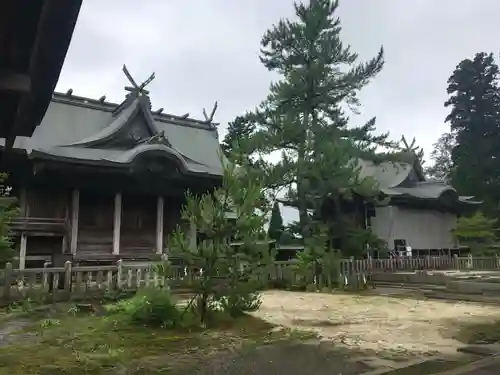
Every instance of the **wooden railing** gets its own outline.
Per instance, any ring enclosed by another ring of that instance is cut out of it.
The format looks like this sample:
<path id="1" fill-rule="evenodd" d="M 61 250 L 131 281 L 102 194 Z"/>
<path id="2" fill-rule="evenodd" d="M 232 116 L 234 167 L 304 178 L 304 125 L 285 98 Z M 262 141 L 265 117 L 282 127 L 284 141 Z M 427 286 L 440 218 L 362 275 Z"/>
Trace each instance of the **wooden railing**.
<path id="1" fill-rule="evenodd" d="M 90 297 L 106 292 L 133 291 L 146 286 L 159 286 L 178 287 L 184 285 L 186 281 L 199 277 L 200 269 L 195 272 L 181 265 L 173 265 L 170 277 L 166 278 L 155 271 L 153 264 L 127 264 L 120 260 L 115 265 L 99 266 L 75 266 L 70 262 L 66 262 L 64 267 L 51 267 L 47 262 L 43 268 L 13 269 L 9 262 L 4 269 L 0 271 L 0 299 L 3 303 L 31 296 L 48 297 L 54 300 L 61 300 Z M 448 257 L 372 259 L 353 260 L 345 259 L 340 261 L 338 279 L 348 279 L 352 277 L 365 276 L 375 273 L 400 272 L 420 270 L 473 270 L 477 271 L 500 270 L 500 257 Z M 298 280 L 297 261 L 276 261 L 263 276 L 267 281 L 286 281 L 293 284 Z"/>
<path id="2" fill-rule="evenodd" d="M 64 218 L 57 218 L 35 217 L 22 216 L 14 218 L 10 224 L 11 228 L 14 232 L 20 232 L 24 231 L 31 232 L 49 232 L 62 233 L 70 231 L 70 224 L 68 220 Z"/>

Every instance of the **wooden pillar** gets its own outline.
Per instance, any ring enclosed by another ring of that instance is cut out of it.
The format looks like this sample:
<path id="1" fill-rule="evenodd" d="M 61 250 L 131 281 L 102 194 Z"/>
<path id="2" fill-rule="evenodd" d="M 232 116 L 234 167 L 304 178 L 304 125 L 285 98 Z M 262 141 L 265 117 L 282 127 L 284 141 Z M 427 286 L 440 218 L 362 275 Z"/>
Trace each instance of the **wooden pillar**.
<path id="1" fill-rule="evenodd" d="M 196 249 L 197 245 L 197 228 L 196 224 L 191 222 L 189 228 L 189 245 L 192 250 Z"/>
<path id="2" fill-rule="evenodd" d="M 113 254 L 118 255 L 120 251 L 120 234 L 121 228 L 122 206 L 122 193 L 116 193 L 114 200 L 114 215 L 113 238 Z"/>
<path id="3" fill-rule="evenodd" d="M 70 248 L 71 254 L 75 255 L 77 251 L 78 237 L 79 215 L 79 211 L 80 191 L 76 189 L 72 191 L 71 206 L 71 239 Z"/>
<path id="4" fill-rule="evenodd" d="M 27 189 L 23 185 L 20 190 L 19 202 L 20 210 L 20 216 L 23 217 L 28 216 L 29 212 L 28 211 Z"/>
<path id="5" fill-rule="evenodd" d="M 22 232 L 20 241 L 20 245 L 19 264 L 19 269 L 25 269 L 26 260 L 27 240 L 27 234 L 24 232 Z"/>
<path id="6" fill-rule="evenodd" d="M 162 196 L 158 196 L 157 201 L 157 211 L 156 234 L 156 253 L 160 255 L 163 251 L 163 239 L 164 217 L 164 199 Z"/>

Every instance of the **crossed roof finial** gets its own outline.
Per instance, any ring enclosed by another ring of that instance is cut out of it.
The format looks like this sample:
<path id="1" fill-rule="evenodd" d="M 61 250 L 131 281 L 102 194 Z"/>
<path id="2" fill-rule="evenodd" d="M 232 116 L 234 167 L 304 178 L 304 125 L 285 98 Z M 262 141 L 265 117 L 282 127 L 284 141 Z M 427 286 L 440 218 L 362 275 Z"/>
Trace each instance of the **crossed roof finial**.
<path id="1" fill-rule="evenodd" d="M 144 88 L 153 81 L 155 77 L 155 73 L 153 72 L 142 84 L 138 85 L 132 77 L 127 68 L 125 64 L 123 66 L 123 71 L 125 75 L 131 84 L 133 86 L 127 86 L 126 85 L 125 90 L 137 95 L 148 95 L 149 91 Z"/>

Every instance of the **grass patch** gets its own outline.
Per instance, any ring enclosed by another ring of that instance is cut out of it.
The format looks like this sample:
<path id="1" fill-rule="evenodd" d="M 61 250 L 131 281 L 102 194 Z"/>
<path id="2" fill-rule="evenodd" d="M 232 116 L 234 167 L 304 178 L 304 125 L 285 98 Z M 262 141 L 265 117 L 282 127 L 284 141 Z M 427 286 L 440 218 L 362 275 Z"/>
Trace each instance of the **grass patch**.
<path id="1" fill-rule="evenodd" d="M 500 343 L 500 323 L 499 319 L 494 321 L 490 321 L 470 323 L 461 323 L 460 327 L 458 331 L 454 336 L 454 338 L 463 343 L 470 344 L 485 344 Z"/>
<path id="2" fill-rule="evenodd" d="M 261 344 L 297 338 L 302 335 L 288 330 L 277 330 L 271 333 L 273 326 L 263 321 L 248 315 L 238 319 L 220 319 L 216 327 L 209 329 L 180 329 L 172 330 L 132 325 L 127 318 L 118 314 L 103 316 L 82 313 L 70 314 L 66 306 L 64 311 L 53 312 L 51 316 L 43 318 L 35 316 L 32 323 L 15 334 L 20 335 L 28 333 L 34 336 L 26 340 L 0 347 L 0 375 L 49 374 L 53 375 L 74 374 L 109 374 L 113 368 L 126 368 L 129 374 L 165 374 L 168 366 L 184 360 L 192 362 L 215 350 L 242 345 Z"/>

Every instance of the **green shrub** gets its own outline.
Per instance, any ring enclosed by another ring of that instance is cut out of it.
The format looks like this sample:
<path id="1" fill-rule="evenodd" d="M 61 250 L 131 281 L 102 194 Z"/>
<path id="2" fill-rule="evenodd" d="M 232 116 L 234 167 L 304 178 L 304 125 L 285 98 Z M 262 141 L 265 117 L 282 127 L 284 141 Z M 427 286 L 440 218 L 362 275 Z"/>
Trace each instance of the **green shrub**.
<path id="1" fill-rule="evenodd" d="M 168 328 L 172 328 L 181 325 L 181 321 L 183 317 L 182 312 L 177 306 L 176 301 L 168 291 L 164 289 L 154 288 L 149 288 L 138 291 L 135 296 L 127 300 L 123 300 L 107 307 L 108 312 L 113 313 L 121 313 L 127 316 L 133 324 L 138 324 L 148 326 L 152 326 Z"/>
<path id="2" fill-rule="evenodd" d="M 252 312 L 258 310 L 262 303 L 259 293 L 253 292 L 247 293 L 235 293 L 231 295 L 222 297 L 217 301 L 223 312 L 228 313 L 232 318 L 237 317 L 245 315 L 246 312 Z"/>

